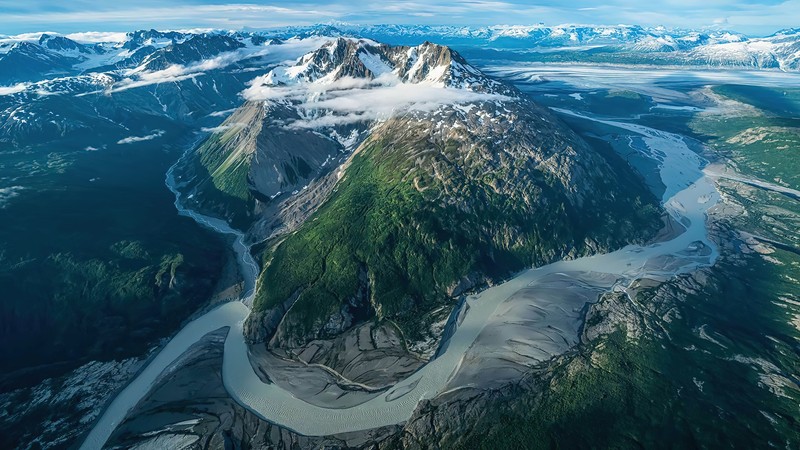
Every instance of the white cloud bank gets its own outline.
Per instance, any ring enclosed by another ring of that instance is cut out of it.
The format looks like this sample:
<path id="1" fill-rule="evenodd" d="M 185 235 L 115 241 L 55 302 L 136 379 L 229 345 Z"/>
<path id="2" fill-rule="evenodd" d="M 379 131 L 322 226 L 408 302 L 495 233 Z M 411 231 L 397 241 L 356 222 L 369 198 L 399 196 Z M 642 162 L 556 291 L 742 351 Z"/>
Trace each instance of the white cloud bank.
<path id="1" fill-rule="evenodd" d="M 65 35 L 68 38 L 81 43 L 105 43 L 109 42 L 120 43 L 127 41 L 127 32 L 106 32 L 90 31 L 88 32 L 78 32 Z"/>
<path id="2" fill-rule="evenodd" d="M 141 66 L 137 68 L 129 70 L 126 74 L 127 77 L 115 85 L 111 91 L 112 93 L 145 86 L 170 82 L 178 82 L 193 78 L 202 75 L 207 71 L 223 68 L 249 57 L 258 56 L 251 53 L 234 51 L 224 53 L 216 57 L 185 66 L 176 64 L 162 70 L 154 71 L 146 71 Z"/>
<path id="3" fill-rule="evenodd" d="M 0 86 L 0 95 L 11 95 L 25 91 L 27 89 L 27 85 L 24 83 L 20 83 L 12 86 Z"/>
<path id="4" fill-rule="evenodd" d="M 292 101 L 305 113 L 306 118 L 288 123 L 287 128 L 322 128 L 366 121 L 383 120 L 410 112 L 430 112 L 447 105 L 456 105 L 484 101 L 507 101 L 508 97 L 496 94 L 475 92 L 465 89 L 448 87 L 433 83 L 403 83 L 392 73 L 387 73 L 373 80 L 345 77 L 332 82 L 322 83 L 302 83 L 276 86 L 272 84 L 272 78 L 270 74 L 255 79 L 242 94 L 246 100 L 271 102 Z"/>
<path id="5" fill-rule="evenodd" d="M 186 65 L 173 65 L 165 69 L 156 71 L 147 71 L 144 66 L 128 70 L 125 74 L 126 78 L 114 85 L 111 89 L 111 93 L 157 84 L 173 82 L 179 82 L 204 75 L 208 71 L 224 68 L 247 59 L 256 58 L 264 65 L 273 64 L 296 58 L 319 47 L 332 38 L 325 37 L 313 37 L 304 39 L 290 39 L 279 45 L 248 46 L 234 51 L 223 53 L 213 58 Z"/>
<path id="6" fill-rule="evenodd" d="M 135 143 L 152 140 L 160 137 L 165 134 L 165 130 L 155 130 L 153 133 L 145 136 L 131 136 L 120 140 L 116 143 L 122 145 Z"/>

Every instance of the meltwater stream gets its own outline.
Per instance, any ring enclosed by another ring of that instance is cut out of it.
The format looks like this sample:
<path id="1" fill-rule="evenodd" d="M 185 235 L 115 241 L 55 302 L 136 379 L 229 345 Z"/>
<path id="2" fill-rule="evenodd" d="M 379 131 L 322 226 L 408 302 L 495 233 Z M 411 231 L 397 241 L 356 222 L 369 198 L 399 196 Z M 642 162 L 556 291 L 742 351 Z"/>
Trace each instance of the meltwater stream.
<path id="1" fill-rule="evenodd" d="M 690 150 L 680 136 L 634 124 L 596 119 L 567 111 L 558 111 L 588 120 L 592 120 L 641 135 L 647 147 L 644 152 L 659 163 L 660 176 L 666 188 L 662 201 L 669 214 L 687 229 L 672 240 L 646 246 L 632 245 L 611 253 L 555 263 L 523 272 L 509 281 L 467 298 L 468 312 L 452 336 L 445 351 L 418 371 L 400 382 L 387 393 L 350 408 L 331 409 L 309 404 L 276 385 L 262 383 L 248 361 L 248 349 L 243 336 L 243 324 L 254 296 L 258 267 L 250 254 L 242 233 L 233 229 L 224 221 L 206 216 L 184 207 L 173 172 L 178 163 L 167 172 L 167 185 L 176 196 L 176 206 L 179 212 L 216 231 L 234 237 L 234 247 L 246 281 L 242 300 L 224 304 L 187 324 L 152 360 L 142 372 L 111 402 L 85 440 L 81 449 L 100 449 L 130 411 L 150 390 L 161 373 L 192 345 L 208 333 L 224 327 L 231 327 L 224 345 L 223 382 L 228 392 L 239 404 L 266 420 L 305 435 L 328 435 L 369 429 L 402 423 L 409 419 L 420 400 L 430 398 L 455 387 L 447 385 L 458 371 L 465 355 L 493 316 L 504 313 L 499 307 L 516 293 L 535 284 L 540 279 L 548 274 L 588 272 L 607 274 L 628 281 L 644 277 L 668 278 L 677 274 L 690 272 L 701 266 L 713 264 L 718 254 L 715 246 L 708 238 L 705 224 L 707 211 L 720 200 L 714 184 L 703 172 L 706 161 Z M 703 243 L 711 251 L 700 258 L 691 251 Z M 536 306 L 537 299 L 531 298 L 531 306 Z"/>

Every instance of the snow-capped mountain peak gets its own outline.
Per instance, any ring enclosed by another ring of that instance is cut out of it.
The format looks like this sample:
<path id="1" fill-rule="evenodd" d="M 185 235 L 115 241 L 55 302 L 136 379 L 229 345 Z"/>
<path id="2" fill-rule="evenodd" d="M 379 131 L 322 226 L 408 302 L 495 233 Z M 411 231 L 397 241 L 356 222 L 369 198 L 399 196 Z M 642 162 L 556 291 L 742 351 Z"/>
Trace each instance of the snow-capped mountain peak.
<path id="1" fill-rule="evenodd" d="M 488 79 L 477 69 L 466 63 L 462 57 L 448 47 L 427 42 L 413 47 L 399 46 L 395 47 L 365 39 L 347 38 L 340 37 L 329 41 L 316 50 L 305 55 L 292 64 L 275 68 L 255 83 L 254 86 L 277 86 L 298 83 L 315 83 L 319 85 L 331 84 L 346 79 L 355 79 L 382 84 L 422 84 L 435 87 L 443 87 L 485 90 L 493 86 L 494 82 Z"/>

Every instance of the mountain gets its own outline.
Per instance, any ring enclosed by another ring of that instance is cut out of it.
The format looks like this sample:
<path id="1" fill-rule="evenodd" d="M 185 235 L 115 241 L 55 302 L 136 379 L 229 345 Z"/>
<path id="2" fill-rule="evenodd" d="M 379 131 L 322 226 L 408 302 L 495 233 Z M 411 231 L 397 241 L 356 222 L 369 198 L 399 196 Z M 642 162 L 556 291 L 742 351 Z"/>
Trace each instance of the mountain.
<path id="1" fill-rule="evenodd" d="M 164 187 L 165 172 L 173 173 L 183 206 L 223 219 L 244 232 L 260 265 L 260 282 L 246 330 L 252 362 L 264 380 L 310 392 L 318 386 L 293 377 L 300 369 L 325 373 L 323 398 L 339 388 L 375 397 L 440 354 L 468 295 L 505 280 L 521 269 L 608 250 L 647 239 L 659 225 L 657 201 L 624 159 L 649 141 L 601 128 L 584 128 L 585 142 L 545 107 L 469 63 L 498 55 L 511 59 L 753 67 L 792 70 L 799 30 L 786 30 L 760 39 L 729 33 L 620 27 L 364 27 L 339 24 L 264 31 L 137 31 L 96 43 L 77 35 L 41 34 L 0 38 L 0 256 L 0 284 L 9 295 L 0 305 L 3 361 L 0 448 L 70 446 L 88 430 L 112 394 L 125 386 L 157 347 L 197 311 L 241 296 L 242 287 L 229 246 L 187 217 L 176 215 L 173 192 Z M 591 443 L 600 427 L 589 419 L 623 417 L 631 404 L 651 404 L 663 415 L 642 417 L 642 428 L 680 416 L 687 397 L 713 405 L 697 415 L 717 422 L 715 403 L 696 393 L 740 368 L 740 348 L 708 359 L 710 320 L 731 303 L 706 305 L 703 298 L 675 301 L 676 307 L 705 305 L 703 316 L 685 321 L 669 304 L 650 308 L 650 281 L 603 298 L 608 318 L 577 307 L 569 310 L 586 323 L 579 339 L 617 322 L 642 336 L 670 331 L 654 348 L 678 348 L 678 357 L 641 365 L 641 348 L 626 340 L 624 329 L 607 348 L 615 360 L 575 347 L 588 368 L 570 365 L 562 372 L 587 376 L 580 384 L 560 383 L 546 410 L 529 400 L 551 385 L 548 378 L 526 380 L 537 386 L 520 397 L 516 382 L 508 387 L 508 411 L 493 412 L 468 389 L 458 391 L 466 401 L 436 410 L 437 404 L 423 401 L 402 436 L 423 441 L 446 434 L 445 444 L 462 435 L 520 429 L 548 435 L 552 429 L 497 418 L 527 410 L 558 419 L 556 441 L 577 418 L 592 425 L 583 431 Z M 145 401 L 179 402 L 145 411 L 145 420 L 127 418 L 118 436 L 164 447 L 163 436 L 195 427 L 186 399 L 190 397 L 209 418 L 191 434 L 249 446 L 251 430 L 264 441 L 313 446 L 313 441 L 266 423 L 230 399 L 216 365 L 201 373 L 193 362 L 161 378 L 166 388 Z M 655 99 L 553 89 L 539 98 L 554 105 L 588 109 L 600 115 L 635 102 L 638 124 L 663 118 Z M 220 365 L 225 328 L 198 343 L 179 366 L 196 357 Z M 677 389 L 626 384 L 632 367 L 638 382 L 659 382 L 674 369 L 684 378 Z M 724 360 L 721 373 L 683 372 L 690 354 L 702 362 Z M 612 398 L 596 395 L 597 371 L 623 382 Z M 763 103 L 795 94 L 754 89 L 749 94 Z M 729 408 L 726 419 L 767 407 L 753 402 Z M 372 445 L 356 434 L 334 445 Z M 620 409 L 587 407 L 587 400 L 609 402 Z M 704 393 L 745 391 L 736 383 Z M 747 333 L 765 340 L 760 321 Z M 637 322 L 637 314 L 653 315 L 653 326 Z M 764 130 L 786 130 L 786 123 L 775 123 Z M 686 436 L 698 436 L 697 427 L 686 425 Z M 490 411 L 479 427 L 472 417 Z M 730 281 L 755 278 L 742 271 Z M 753 434 L 740 421 L 729 426 Z M 736 329 L 720 319 L 717 329 Z M 755 415 L 769 427 L 772 417 Z"/>
<path id="2" fill-rule="evenodd" d="M 518 49 L 553 49 L 565 47 L 599 47 L 604 46 L 637 47 L 654 50 L 674 50 L 694 48 L 700 45 L 748 40 L 744 35 L 722 31 L 671 30 L 661 27 L 650 28 L 634 25 L 593 26 L 573 25 L 546 26 L 542 24 L 526 26 L 520 25 L 516 26 L 502 25 L 479 27 L 451 26 L 377 25 L 364 26 L 344 24 L 338 24 L 337 33 L 350 33 L 384 42 L 409 44 L 428 39 L 454 46 L 481 46 L 493 48 Z M 293 34 L 301 32 L 298 28 L 272 31 Z M 664 47 L 655 47 L 653 43 L 661 41 Z M 323 26 L 330 29 L 331 25 Z"/>
<path id="3" fill-rule="evenodd" d="M 510 26 L 502 25 L 481 27 L 446 26 L 382 25 L 363 26 L 347 24 L 336 24 L 336 32 L 369 38 L 382 42 L 405 45 L 416 45 L 425 40 L 429 40 L 463 49 L 473 57 L 490 58 L 498 57 L 497 51 L 518 53 L 515 59 L 548 62 L 592 62 L 634 64 L 661 64 L 724 67 L 741 67 L 762 69 L 798 70 L 800 35 L 797 29 L 782 30 L 770 36 L 753 38 L 737 33 L 721 30 L 686 30 L 657 27 L 650 28 L 633 25 L 599 26 L 568 25 L 550 26 L 541 25 L 523 26 Z M 277 35 L 291 35 L 319 29 L 330 29 L 330 25 L 314 27 L 295 27 L 270 31 Z"/>
<path id="4" fill-rule="evenodd" d="M 0 54 L 0 84 L 10 84 L 28 81 L 38 81 L 45 78 L 61 76 L 70 73 L 77 60 L 49 50 L 37 44 L 28 42 L 19 42 L 9 46 L 4 54 Z"/>
<path id="5" fill-rule="evenodd" d="M 127 34 L 127 39 L 121 47 L 132 51 L 145 46 L 156 47 L 162 47 L 180 42 L 184 40 L 188 37 L 187 33 L 172 31 L 160 31 L 153 29 L 148 30 L 138 30 Z"/>
<path id="6" fill-rule="evenodd" d="M 184 65 L 209 59 L 226 52 L 232 52 L 243 49 L 246 45 L 232 36 L 216 34 L 179 35 L 183 39 L 179 39 L 172 32 L 167 35 L 170 39 L 166 41 L 157 41 L 154 36 L 144 40 L 139 33 L 133 35 L 123 47 L 128 48 L 127 57 L 109 66 L 103 66 L 90 69 L 94 72 L 102 72 L 111 70 L 130 69 L 135 72 L 164 70 L 177 65 Z M 145 35 L 152 36 L 152 32 Z"/>
<path id="7" fill-rule="evenodd" d="M 784 30 L 764 38 L 757 38 L 725 43 L 716 43 L 699 46 L 691 50 L 688 55 L 689 60 L 710 65 L 751 67 L 756 68 L 769 68 L 785 70 L 800 70 L 800 29 Z"/>
<path id="8" fill-rule="evenodd" d="M 66 52 L 76 52 L 86 54 L 91 53 L 90 47 L 84 45 L 63 36 L 52 35 L 46 34 L 42 34 L 38 42 L 41 46 L 55 51 Z"/>
<path id="9" fill-rule="evenodd" d="M 211 199 L 223 194 L 228 201 L 216 202 L 212 210 L 242 224 L 237 215 L 248 215 L 256 199 L 261 200 L 259 208 L 269 208 L 338 166 L 344 156 L 364 137 L 371 120 L 327 126 L 324 134 L 313 128 L 285 128 L 286 122 L 300 122 L 310 119 L 323 120 L 327 113 L 316 108 L 306 108 L 306 98 L 296 98 L 289 102 L 275 102 L 249 101 L 230 116 L 217 133 L 201 147 L 198 172 L 209 175 L 197 177 L 207 186 L 215 186 L 210 191 L 203 186 L 198 187 L 203 192 L 215 192 Z M 339 38 L 327 44 L 320 50 L 306 55 L 294 66 L 276 68 L 260 79 L 251 91 L 261 86 L 273 86 L 279 89 L 308 83 L 327 89 L 338 82 L 352 78 L 372 80 L 398 67 L 398 82 L 406 83 L 447 84 L 455 87 L 470 82 L 470 73 L 460 60 L 455 62 L 452 70 L 442 70 L 441 60 L 449 62 L 450 54 L 439 54 L 439 47 L 428 44 L 413 49 L 388 51 L 386 47 L 362 42 L 358 48 L 351 39 Z M 392 58 L 389 67 L 383 58 Z"/>
<path id="10" fill-rule="evenodd" d="M 94 73 L 102 73 L 121 78 L 141 72 L 164 70 L 174 65 L 183 66 L 233 54 L 245 57 L 268 44 L 294 39 L 306 40 L 343 37 L 358 37 L 391 44 L 415 46 L 428 40 L 462 50 L 471 58 L 499 58 L 546 62 L 593 62 L 631 64 L 655 64 L 797 70 L 800 48 L 800 31 L 787 28 L 767 37 L 755 38 L 732 32 L 716 30 L 678 30 L 660 27 L 650 28 L 632 25 L 600 26 L 565 25 L 499 26 L 474 27 L 444 26 L 327 24 L 256 31 L 173 31 L 141 30 L 129 33 L 119 42 L 82 42 L 67 36 L 50 33 L 0 38 L 0 86 Z"/>
<path id="11" fill-rule="evenodd" d="M 427 42 L 415 47 L 385 45 L 364 39 L 335 38 L 289 65 L 277 67 L 254 81 L 244 95 L 248 100 L 198 150 L 194 163 L 184 178 L 193 180 L 187 188 L 198 207 L 225 215 L 239 225 L 248 227 L 251 240 L 262 244 L 263 269 L 254 307 L 247 326 L 251 342 L 265 343 L 271 351 L 326 365 L 349 376 L 347 364 L 333 349 L 370 321 L 379 332 L 400 337 L 395 350 L 423 360 L 431 357 L 458 296 L 484 285 L 496 283 L 515 271 L 562 258 L 618 247 L 627 242 L 642 239 L 658 227 L 658 207 L 639 181 L 626 176 L 625 162 L 601 156 L 545 110 L 513 88 L 489 78 L 448 47 Z"/>

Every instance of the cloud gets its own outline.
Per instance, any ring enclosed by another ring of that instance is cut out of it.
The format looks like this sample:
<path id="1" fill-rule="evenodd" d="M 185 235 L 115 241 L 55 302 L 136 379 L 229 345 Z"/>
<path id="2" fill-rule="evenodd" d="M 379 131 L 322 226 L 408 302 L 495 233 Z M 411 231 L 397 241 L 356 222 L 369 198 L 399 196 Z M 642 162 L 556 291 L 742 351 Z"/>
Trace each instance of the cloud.
<path id="1" fill-rule="evenodd" d="M 209 114 L 210 117 L 221 117 L 226 116 L 235 111 L 237 109 L 232 109 L 224 110 L 220 111 L 216 111 Z"/>
<path id="2" fill-rule="evenodd" d="M 48 34 L 53 35 L 58 33 L 50 31 L 41 31 L 39 32 L 32 32 L 22 33 L 12 36 L 7 37 L 11 39 L 17 41 L 38 41 L 43 34 Z"/>
<path id="3" fill-rule="evenodd" d="M 12 86 L 0 86 L 0 96 L 5 95 L 11 95 L 22 92 L 26 90 L 28 86 L 24 83 L 19 83 Z"/>
<path id="4" fill-rule="evenodd" d="M 357 123 L 371 121 L 376 119 L 375 115 L 366 112 L 343 114 L 337 114 L 333 112 L 328 112 L 321 116 L 302 120 L 298 120 L 288 124 L 286 128 L 293 129 L 317 129 Z"/>
<path id="5" fill-rule="evenodd" d="M 172 65 L 165 69 L 156 71 L 144 71 L 142 66 L 130 70 L 125 74 L 128 78 L 123 79 L 112 88 L 112 93 L 145 86 L 169 82 L 178 82 L 193 78 L 203 74 L 207 71 L 223 68 L 245 59 L 258 56 L 260 52 L 246 51 L 234 51 L 224 53 L 216 57 L 185 66 L 176 64 Z"/>
<path id="6" fill-rule="evenodd" d="M 164 69 L 156 71 L 146 71 L 143 66 L 128 70 L 125 74 L 126 78 L 115 84 L 109 92 L 113 93 L 151 85 L 172 82 L 179 82 L 203 75 L 208 71 L 224 68 L 233 64 L 252 58 L 258 58 L 264 65 L 273 64 L 296 58 L 320 46 L 331 39 L 327 37 L 315 37 L 304 39 L 290 39 L 280 45 L 269 45 L 257 47 L 248 46 L 234 51 L 223 53 L 213 58 L 186 65 L 172 65 Z"/>
<path id="7" fill-rule="evenodd" d="M 116 143 L 121 145 L 135 143 L 152 140 L 162 136 L 165 134 L 165 130 L 155 130 L 153 133 L 145 136 L 133 136 L 122 139 Z"/>
<path id="8" fill-rule="evenodd" d="M 238 123 L 232 124 L 226 124 L 214 127 L 204 127 L 200 129 L 204 132 L 213 133 L 218 133 L 226 131 L 232 128 L 239 128 L 244 126 L 244 124 Z"/>
<path id="9" fill-rule="evenodd" d="M 465 89 L 447 87 L 434 84 L 400 82 L 394 74 L 387 73 L 374 80 L 346 77 L 329 83 L 303 83 L 285 86 L 274 86 L 261 84 L 270 79 L 270 75 L 257 78 L 243 94 L 245 100 L 256 101 L 277 102 L 292 101 L 305 114 L 305 118 L 287 123 L 287 128 L 321 128 L 373 120 L 383 120 L 410 112 L 430 112 L 446 105 L 453 105 L 485 101 L 506 101 L 510 98 L 501 95 L 476 92 Z"/>
<path id="10" fill-rule="evenodd" d="M 185 1 L 179 4 L 167 5 L 163 1 L 147 0 L 122 0 L 108 4 L 78 1 L 55 8 L 46 0 L 31 0 L 16 8 L 4 11 L 0 18 L 0 24 L 6 31 L 22 27 L 57 25 L 61 31 L 83 31 L 80 27 L 96 29 L 101 26 L 128 29 L 151 28 L 240 28 L 246 26 L 257 27 L 315 23 L 319 21 L 337 19 L 346 13 L 323 3 L 314 6 L 286 7 L 283 1 L 272 4 L 245 4 L 231 3 L 209 4 L 203 0 Z"/>
<path id="11" fill-rule="evenodd" d="M 20 195 L 20 192 L 24 190 L 25 188 L 21 186 L 9 186 L 11 187 L 0 188 L 0 209 L 4 209 L 9 203 L 11 199 Z"/>
<path id="12" fill-rule="evenodd" d="M 107 32 L 89 31 L 87 32 L 82 32 L 67 34 L 66 37 L 77 42 L 86 43 L 117 42 L 125 42 L 127 39 L 127 32 Z"/>

